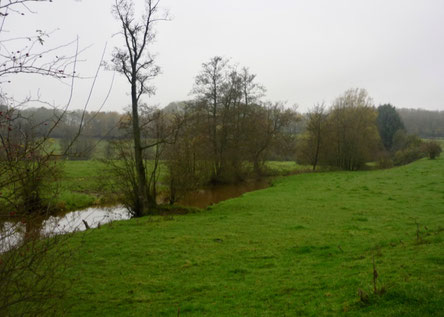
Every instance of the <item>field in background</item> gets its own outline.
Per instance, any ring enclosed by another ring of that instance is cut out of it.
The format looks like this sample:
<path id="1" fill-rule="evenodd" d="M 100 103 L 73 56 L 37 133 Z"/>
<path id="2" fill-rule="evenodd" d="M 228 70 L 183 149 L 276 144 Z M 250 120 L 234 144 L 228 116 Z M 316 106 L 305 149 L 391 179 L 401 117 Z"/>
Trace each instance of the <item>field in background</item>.
<path id="1" fill-rule="evenodd" d="M 443 149 L 444 151 L 444 138 L 438 138 L 440 139 L 436 139 L 434 140 L 438 141 Z"/>
<path id="2" fill-rule="evenodd" d="M 180 316 L 311 316 L 343 314 L 353 316 L 436 316 L 441 314 L 444 304 L 444 158 L 433 161 L 424 159 L 402 167 L 385 170 L 352 172 L 309 173 L 287 177 L 276 181 L 273 187 L 251 193 L 221 203 L 200 213 L 170 217 L 148 217 L 113 223 L 87 232 L 87 239 L 82 240 L 83 234 L 76 235 L 71 241 L 71 246 L 79 250 L 80 254 L 74 265 L 66 274 L 74 282 L 65 305 L 72 308 L 71 316 L 177 316 L 180 309 Z M 373 294 L 373 258 L 378 275 L 376 287 L 381 294 Z"/>

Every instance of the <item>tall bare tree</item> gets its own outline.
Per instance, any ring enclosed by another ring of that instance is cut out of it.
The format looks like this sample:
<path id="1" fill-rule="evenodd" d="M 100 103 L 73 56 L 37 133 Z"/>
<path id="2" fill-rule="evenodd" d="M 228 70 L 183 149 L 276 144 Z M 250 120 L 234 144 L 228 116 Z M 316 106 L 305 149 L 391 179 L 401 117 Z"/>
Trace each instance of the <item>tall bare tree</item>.
<path id="1" fill-rule="evenodd" d="M 167 20 L 167 14 L 161 10 L 159 6 L 160 0 L 145 0 L 145 12 L 140 19 L 136 15 L 136 10 L 134 1 L 130 0 L 116 0 L 112 8 L 114 16 L 121 23 L 121 34 L 124 40 L 124 47 L 115 49 L 112 60 L 115 70 L 123 74 L 128 81 L 131 87 L 131 102 L 132 130 L 134 146 L 134 154 L 137 183 L 135 184 L 137 193 L 133 211 L 136 216 L 142 216 L 144 211 L 155 205 L 155 200 L 151 196 L 147 186 L 146 168 L 143 158 L 143 151 L 158 145 L 159 139 L 145 145 L 142 139 L 139 115 L 139 107 L 142 95 L 151 95 L 155 92 L 154 87 L 150 85 L 150 81 L 158 75 L 160 70 L 158 66 L 154 64 L 154 59 L 150 52 L 150 48 L 155 36 L 155 32 L 154 27 L 157 22 Z"/>
<path id="2" fill-rule="evenodd" d="M 205 116 L 206 116 L 205 121 L 207 124 L 209 141 L 212 148 L 212 160 L 214 163 L 213 170 L 214 178 L 216 179 L 220 177 L 223 167 L 221 148 L 221 143 L 217 128 L 219 124 L 222 110 L 222 101 L 224 94 L 224 88 L 226 81 L 227 74 L 228 60 L 219 56 L 215 56 L 208 62 L 202 64 L 202 70 L 196 77 L 193 91 L 198 97 L 200 109 L 201 107 Z"/>

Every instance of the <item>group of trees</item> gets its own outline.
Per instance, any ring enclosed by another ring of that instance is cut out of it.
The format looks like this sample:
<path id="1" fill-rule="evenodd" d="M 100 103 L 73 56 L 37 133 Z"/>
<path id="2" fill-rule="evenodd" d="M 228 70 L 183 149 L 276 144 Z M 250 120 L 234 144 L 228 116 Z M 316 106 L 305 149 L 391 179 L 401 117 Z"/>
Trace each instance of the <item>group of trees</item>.
<path id="1" fill-rule="evenodd" d="M 408 163 L 428 155 L 432 159 L 438 156 L 441 151 L 438 143 L 434 141 L 424 141 L 416 135 L 407 133 L 404 124 L 395 108 L 389 104 L 382 105 L 376 108 L 365 90 L 361 89 L 347 90 L 343 95 L 336 99 L 329 109 L 322 105 L 317 105 L 305 116 L 306 124 L 306 131 L 299 140 L 298 151 L 298 160 L 302 163 L 311 164 L 314 171 L 318 165 L 331 166 L 347 170 L 355 170 L 363 168 L 368 162 L 377 161 L 381 167 L 389 167 Z"/>
<path id="2" fill-rule="evenodd" d="M 159 163 L 161 159 L 167 169 L 167 179 L 160 180 L 168 184 L 171 203 L 175 202 L 184 192 L 211 183 L 238 182 L 252 175 L 261 175 L 265 172 L 264 163 L 276 147 L 287 148 L 283 143 L 290 143 L 295 140 L 291 128 L 291 124 L 299 120 L 299 116 L 294 110 L 286 109 L 282 103 L 263 102 L 261 98 L 266 90 L 255 81 L 255 76 L 245 68 L 239 70 L 226 59 L 217 56 L 202 65 L 202 71 L 197 75 L 193 89 L 196 99 L 174 104 L 162 110 L 156 108 L 139 105 L 138 112 L 145 186 L 147 205 L 143 213 L 150 212 L 156 208 L 157 183 L 159 179 Z M 115 151 L 120 159 L 124 158 L 124 165 L 112 160 L 114 174 L 118 176 L 124 186 L 117 190 L 124 192 L 131 210 L 139 210 L 138 202 L 138 183 L 135 153 L 133 149 L 134 127 L 133 115 L 127 125 L 127 137 L 114 142 Z M 134 212 L 136 216 L 140 213 Z"/>
<path id="3" fill-rule="evenodd" d="M 193 91 L 196 97 L 194 101 L 188 105 L 186 110 L 189 118 L 189 126 L 194 129 L 193 134 L 200 139 L 199 147 L 205 150 L 205 155 L 197 158 L 211 162 L 211 182 L 223 182 L 243 179 L 245 172 L 244 162 L 250 162 L 254 170 L 259 175 L 262 171 L 264 161 L 277 140 L 283 138 L 291 124 L 298 120 L 297 113 L 290 109 L 286 109 L 282 103 L 261 102 L 261 98 L 266 90 L 255 81 L 256 76 L 246 68 L 239 70 L 224 58 L 216 56 L 202 66 L 202 71 L 197 75 Z"/>
<path id="4" fill-rule="evenodd" d="M 307 163 L 312 165 L 314 170 L 318 164 L 332 166 L 348 170 L 356 170 L 361 168 L 368 162 L 373 160 L 378 151 L 380 139 L 376 123 L 377 117 L 377 112 L 370 97 L 364 89 L 353 89 L 347 91 L 341 96 L 336 99 L 330 109 L 326 110 L 325 105 L 319 105 L 313 108 L 307 115 L 307 127 L 306 132 L 300 139 L 298 160 L 302 163 Z"/>
<path id="5" fill-rule="evenodd" d="M 223 58 L 214 56 L 208 63 L 204 63 L 201 71 L 196 78 L 193 92 L 197 98 L 178 111 L 169 113 L 144 106 L 141 100 L 142 96 L 152 94 L 154 90 L 149 81 L 159 73 L 159 69 L 150 53 L 150 47 L 155 36 L 154 26 L 160 21 L 164 21 L 168 18 L 159 6 L 159 1 L 145 0 L 145 13 L 138 16 L 133 1 L 125 0 L 116 0 L 113 6 L 113 13 L 121 26 L 121 35 L 124 45 L 115 49 L 113 56 L 114 69 L 125 76 L 130 86 L 131 100 L 130 122 L 128 126 L 131 142 L 120 141 L 116 144 L 120 157 L 124 159 L 124 164 L 113 164 L 113 169 L 124 185 L 121 189 L 125 193 L 126 203 L 134 216 L 140 216 L 150 212 L 156 208 L 156 194 L 159 160 L 166 160 L 169 172 L 170 202 L 174 201 L 181 190 L 203 182 L 220 182 L 235 181 L 244 178 L 246 170 L 246 163 L 251 163 L 256 173 L 260 172 L 268 151 L 282 131 L 296 117 L 292 111 L 284 109 L 281 104 L 265 104 L 259 101 L 265 90 L 255 82 L 255 77 L 244 67 L 240 72 Z M 147 162 L 147 158 L 151 158 L 153 162 Z"/>
<path id="6" fill-rule="evenodd" d="M 264 162 L 278 142 L 284 140 L 290 133 L 289 126 L 298 119 L 297 113 L 290 109 L 286 109 L 282 103 L 261 102 L 265 89 L 255 81 L 255 75 L 251 74 L 246 67 L 239 70 L 222 57 L 217 56 L 202 65 L 202 70 L 196 77 L 194 89 L 195 99 L 183 104 L 181 111 L 183 118 L 176 142 L 168 147 L 167 158 L 169 162 L 170 178 L 170 186 L 184 183 L 187 178 L 194 184 L 211 183 L 237 182 L 252 174 L 261 175 L 264 171 Z M 176 188 L 171 188 L 171 192 L 177 192 Z M 181 170 L 180 174 L 173 169 Z"/>

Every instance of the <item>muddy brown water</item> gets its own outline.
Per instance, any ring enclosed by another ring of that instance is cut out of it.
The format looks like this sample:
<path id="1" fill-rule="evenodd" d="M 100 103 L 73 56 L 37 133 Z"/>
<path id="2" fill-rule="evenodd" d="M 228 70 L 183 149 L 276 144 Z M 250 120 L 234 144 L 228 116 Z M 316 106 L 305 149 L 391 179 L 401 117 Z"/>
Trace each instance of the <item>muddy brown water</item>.
<path id="1" fill-rule="evenodd" d="M 186 195 L 181 199 L 179 199 L 178 204 L 191 207 L 206 208 L 211 205 L 228 199 L 238 197 L 245 193 L 269 187 L 271 183 L 271 179 L 263 179 L 261 180 L 253 180 L 233 185 L 216 185 L 195 191 L 191 192 Z"/>
<path id="2" fill-rule="evenodd" d="M 50 217 L 42 222 L 40 231 L 42 236 L 48 236 L 86 230 L 88 225 L 89 228 L 95 228 L 103 224 L 118 220 L 126 220 L 131 218 L 128 210 L 121 205 L 110 207 L 93 207 L 82 210 L 66 213 Z M 186 194 L 183 198 L 179 199 L 177 203 L 183 206 L 194 207 L 203 209 L 213 204 L 232 198 L 238 197 L 245 193 L 269 187 L 271 183 L 271 179 L 264 179 L 260 180 L 252 180 L 237 184 L 227 185 L 216 185 L 197 190 Z M 20 223 L 6 222 L 0 225 L 0 253 L 8 249 L 21 241 L 26 227 Z"/>

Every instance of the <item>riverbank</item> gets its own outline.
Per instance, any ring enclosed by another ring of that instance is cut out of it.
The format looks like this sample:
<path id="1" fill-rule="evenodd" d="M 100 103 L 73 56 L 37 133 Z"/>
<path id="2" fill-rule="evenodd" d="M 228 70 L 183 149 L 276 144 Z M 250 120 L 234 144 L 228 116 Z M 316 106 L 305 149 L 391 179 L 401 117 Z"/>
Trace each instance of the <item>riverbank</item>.
<path id="1" fill-rule="evenodd" d="M 154 216 L 113 223 L 88 232 L 86 238 L 81 234 L 75 235 L 69 242 L 69 246 L 79 252 L 65 278 L 73 282 L 63 305 L 72 308 L 67 315 L 74 316 L 113 315 L 124 316 L 169 316 L 178 314 L 187 316 L 334 315 L 341 314 L 373 316 L 438 316 L 444 305 L 444 260 L 442 251 L 444 247 L 444 182 L 444 158 L 434 161 L 424 159 L 406 166 L 385 170 L 354 172 L 311 173 L 279 179 L 269 188 L 245 194 L 238 198 L 228 200 L 208 208 L 207 212 L 168 217 Z M 376 280 L 377 294 L 373 290 L 373 268 L 379 273 Z"/>
<path id="2" fill-rule="evenodd" d="M 105 164 L 98 160 L 88 160 L 86 161 L 67 161 L 63 162 L 63 170 L 64 176 L 60 185 L 60 189 L 56 205 L 58 209 L 66 211 L 73 211 L 95 206 L 108 206 L 120 203 L 119 198 L 113 190 L 113 184 L 111 179 L 106 177 L 107 173 L 107 169 Z M 269 173 L 274 176 L 280 176 L 289 175 L 307 169 L 307 167 L 301 166 L 292 161 L 282 162 L 272 161 L 266 163 L 266 167 L 269 169 Z M 160 172 L 160 179 L 162 179 L 164 172 L 161 167 Z M 160 184 L 160 191 L 165 190 Z M 198 204 L 193 207 L 203 207 Z"/>

